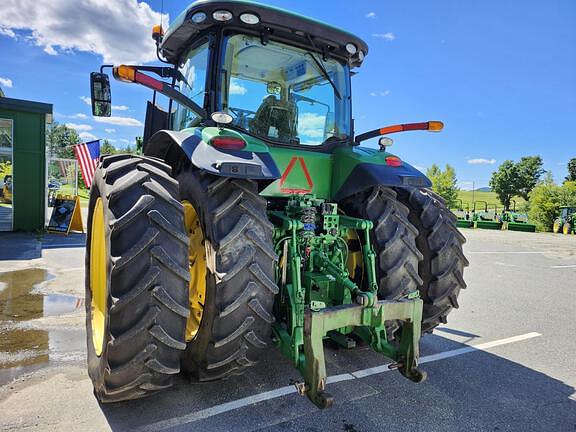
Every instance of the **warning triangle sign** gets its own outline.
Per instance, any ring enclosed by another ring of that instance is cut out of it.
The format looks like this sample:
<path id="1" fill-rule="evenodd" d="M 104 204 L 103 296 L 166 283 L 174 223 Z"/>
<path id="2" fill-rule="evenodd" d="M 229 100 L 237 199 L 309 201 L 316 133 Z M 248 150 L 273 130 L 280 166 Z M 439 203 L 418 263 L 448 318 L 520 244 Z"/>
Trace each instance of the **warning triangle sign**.
<path id="1" fill-rule="evenodd" d="M 281 177 L 279 186 L 281 192 L 287 193 L 300 194 L 311 192 L 314 185 L 305 162 L 303 158 L 294 156 L 290 161 Z"/>

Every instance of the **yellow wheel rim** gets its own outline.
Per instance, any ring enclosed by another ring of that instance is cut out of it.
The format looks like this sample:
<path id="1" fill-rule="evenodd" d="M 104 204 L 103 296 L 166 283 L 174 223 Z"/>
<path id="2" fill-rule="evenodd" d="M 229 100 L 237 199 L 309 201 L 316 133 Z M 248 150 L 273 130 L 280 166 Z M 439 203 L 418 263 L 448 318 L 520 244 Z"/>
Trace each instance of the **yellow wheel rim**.
<path id="1" fill-rule="evenodd" d="M 570 226 L 568 224 L 564 224 L 563 229 L 563 234 L 567 235 L 570 234 Z"/>
<path id="2" fill-rule="evenodd" d="M 359 270 L 361 271 L 361 277 L 363 280 L 364 274 L 364 263 L 362 251 L 361 246 L 360 249 L 356 251 L 354 250 L 349 250 L 347 262 L 346 264 L 348 272 L 351 278 L 356 278 L 356 271 Z M 350 248 L 352 242 L 360 246 L 360 240 L 356 230 L 349 229 L 347 234 L 344 239 Z"/>
<path id="3" fill-rule="evenodd" d="M 189 301 L 190 315 L 187 321 L 186 332 L 186 341 L 190 341 L 194 339 L 199 330 L 203 314 L 206 294 L 206 286 L 207 264 L 204 236 L 198 215 L 191 203 L 187 201 L 183 201 L 185 222 L 185 226 L 189 236 L 189 270 L 190 274 L 189 297 Z"/>
<path id="4" fill-rule="evenodd" d="M 554 233 L 558 233 L 560 230 L 560 224 L 556 222 L 555 222 L 553 226 L 553 231 Z"/>
<path id="5" fill-rule="evenodd" d="M 103 347 L 107 309 L 107 253 L 105 235 L 104 215 L 102 199 L 98 197 L 92 216 L 92 220 L 90 244 L 90 279 L 91 301 L 91 316 L 92 340 L 97 357 L 101 355 Z"/>

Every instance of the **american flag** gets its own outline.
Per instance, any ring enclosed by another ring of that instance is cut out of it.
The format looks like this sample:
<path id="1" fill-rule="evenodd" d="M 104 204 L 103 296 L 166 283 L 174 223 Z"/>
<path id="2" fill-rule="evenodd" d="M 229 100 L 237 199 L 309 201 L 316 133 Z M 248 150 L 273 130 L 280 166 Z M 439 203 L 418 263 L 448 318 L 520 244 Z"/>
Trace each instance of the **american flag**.
<path id="1" fill-rule="evenodd" d="M 90 188 L 92 183 L 94 174 L 100 155 L 100 144 L 99 140 L 89 142 L 76 145 L 73 148 L 75 154 L 80 166 L 84 182 L 87 188 Z"/>

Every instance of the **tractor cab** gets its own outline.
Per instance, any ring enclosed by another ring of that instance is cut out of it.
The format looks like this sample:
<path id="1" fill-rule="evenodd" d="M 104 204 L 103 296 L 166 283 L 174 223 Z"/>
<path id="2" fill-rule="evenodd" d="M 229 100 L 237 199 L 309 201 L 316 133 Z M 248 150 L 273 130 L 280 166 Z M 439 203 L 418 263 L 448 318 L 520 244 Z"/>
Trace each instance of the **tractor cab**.
<path id="1" fill-rule="evenodd" d="M 178 65 L 183 78 L 180 87 L 181 92 L 208 112 L 224 112 L 230 116 L 227 127 L 252 136 L 270 145 L 314 147 L 352 141 L 350 82 L 350 69 L 359 65 L 367 52 L 366 44 L 352 35 L 291 13 L 266 6 L 240 2 L 198 2 L 189 7 L 168 32 L 160 45 L 160 52 Z M 197 126 L 202 121 L 201 114 L 181 103 L 176 110 L 171 126 L 175 131 Z"/>
<path id="2" fill-rule="evenodd" d="M 564 219 L 568 219 L 571 216 L 575 214 L 576 214 L 576 207 L 575 207 L 563 206 L 565 207 L 560 207 L 560 217 Z"/>

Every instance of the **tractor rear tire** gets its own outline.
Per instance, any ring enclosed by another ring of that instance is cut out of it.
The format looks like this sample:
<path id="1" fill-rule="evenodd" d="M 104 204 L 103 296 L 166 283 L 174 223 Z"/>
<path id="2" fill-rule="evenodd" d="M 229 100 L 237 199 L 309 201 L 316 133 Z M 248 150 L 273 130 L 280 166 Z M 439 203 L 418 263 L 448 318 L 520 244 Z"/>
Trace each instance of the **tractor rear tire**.
<path id="1" fill-rule="evenodd" d="M 259 196 L 256 181 L 214 176 L 190 166 L 178 176 L 182 199 L 191 203 L 198 216 L 203 234 L 206 251 L 207 266 L 204 304 L 200 323 L 183 354 L 181 367 L 194 381 L 212 381 L 242 374 L 247 368 L 256 364 L 263 350 L 270 345 L 271 326 L 274 321 L 273 310 L 274 296 L 279 291 L 273 277 L 277 258 L 273 248 L 272 237 L 273 227 L 266 215 L 266 200 Z"/>
<path id="2" fill-rule="evenodd" d="M 554 233 L 558 234 L 562 232 L 562 228 L 563 226 L 561 222 L 557 220 L 555 220 L 553 226 L 553 233 Z"/>
<path id="3" fill-rule="evenodd" d="M 378 295 L 379 299 L 393 300 L 401 298 L 417 290 L 423 282 L 418 273 L 418 264 L 423 257 L 416 245 L 416 238 L 418 232 L 408 219 L 409 209 L 398 200 L 396 192 L 390 188 L 378 186 L 365 192 L 354 195 L 340 204 L 347 215 L 372 221 L 374 225 L 372 237 L 373 246 L 377 255 L 376 266 L 378 288 Z M 389 330 L 394 330 L 398 326 L 394 325 Z"/>
<path id="4" fill-rule="evenodd" d="M 398 189 L 399 198 L 410 210 L 409 219 L 412 225 L 416 227 L 419 233 L 416 239 L 416 243 L 423 257 L 418 266 L 418 272 L 423 282 L 420 288 L 420 294 L 424 302 L 422 332 L 430 332 L 440 324 L 447 322 L 447 316 L 452 309 L 460 307 L 457 300 L 460 290 L 466 288 L 466 284 L 463 278 L 463 269 L 469 264 L 463 253 L 463 244 L 467 241 L 456 227 L 457 218 L 446 206 L 443 199 L 438 195 L 427 189 Z"/>
<path id="5" fill-rule="evenodd" d="M 562 231 L 564 235 L 570 235 L 572 232 L 572 226 L 569 222 L 565 222 L 563 226 Z"/>
<path id="6" fill-rule="evenodd" d="M 188 240 L 183 223 L 183 209 L 179 199 L 177 181 L 171 177 L 171 168 L 157 159 L 128 155 L 115 155 L 103 158 L 95 173 L 90 194 L 86 262 L 86 310 L 88 371 L 94 386 L 94 393 L 100 402 L 115 402 L 139 398 L 171 386 L 173 376 L 180 371 L 180 356 L 185 347 L 184 335 L 188 309 Z"/>

